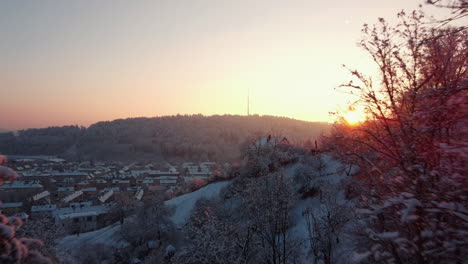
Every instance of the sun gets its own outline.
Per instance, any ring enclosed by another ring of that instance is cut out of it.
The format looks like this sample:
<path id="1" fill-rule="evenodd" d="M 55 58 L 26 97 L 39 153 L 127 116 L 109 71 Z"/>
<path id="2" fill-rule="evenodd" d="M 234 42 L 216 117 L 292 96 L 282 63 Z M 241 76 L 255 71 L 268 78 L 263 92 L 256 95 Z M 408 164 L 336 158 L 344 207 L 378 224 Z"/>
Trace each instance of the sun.
<path id="1" fill-rule="evenodd" d="M 350 110 L 342 114 L 343 117 L 347 123 L 351 125 L 355 125 L 362 121 L 364 121 L 365 117 L 363 114 L 353 109 Z"/>

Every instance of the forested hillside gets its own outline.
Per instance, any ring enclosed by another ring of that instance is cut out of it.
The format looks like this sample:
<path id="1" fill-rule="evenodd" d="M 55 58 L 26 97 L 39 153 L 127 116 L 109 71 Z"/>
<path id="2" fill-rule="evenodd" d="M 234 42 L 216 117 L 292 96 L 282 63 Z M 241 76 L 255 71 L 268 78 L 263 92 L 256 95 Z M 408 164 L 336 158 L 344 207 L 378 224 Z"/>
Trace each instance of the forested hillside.
<path id="1" fill-rule="evenodd" d="M 87 128 L 75 126 L 54 127 L 24 130 L 17 133 L 0 133 L 0 152 L 5 154 L 42 155 L 57 155 L 76 160 L 125 160 L 165 158 L 197 159 L 204 160 L 208 159 L 222 161 L 234 159 L 238 156 L 239 146 L 244 142 L 246 138 L 256 133 L 280 135 L 286 136 L 290 142 L 301 143 L 309 139 L 314 139 L 330 126 L 326 123 L 301 121 L 282 117 L 264 116 L 235 116 L 231 115 L 217 116 L 187 115 L 179 115 L 164 117 L 122 119 L 106 122 L 99 122 Z"/>

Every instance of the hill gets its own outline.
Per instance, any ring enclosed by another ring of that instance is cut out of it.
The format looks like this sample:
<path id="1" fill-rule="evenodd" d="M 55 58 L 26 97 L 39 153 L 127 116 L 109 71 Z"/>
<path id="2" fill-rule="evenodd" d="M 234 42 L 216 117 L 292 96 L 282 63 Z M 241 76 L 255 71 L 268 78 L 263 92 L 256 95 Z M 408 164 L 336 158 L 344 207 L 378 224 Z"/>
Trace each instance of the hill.
<path id="1" fill-rule="evenodd" d="M 232 160 L 238 157 L 240 145 L 250 136 L 256 133 L 284 135 L 292 142 L 301 143 L 308 139 L 314 139 L 329 127 L 329 123 L 317 122 L 309 122 L 281 117 L 255 115 L 251 116 L 225 115 L 221 116 L 183 115 L 161 117 L 121 119 L 96 123 L 87 128 L 75 126 L 52 127 L 40 129 L 29 129 L 20 131 L 15 135 L 11 133 L 0 133 L 0 153 L 26 155 L 56 155 L 74 160 L 115 160 L 119 161 L 138 160 L 177 159 L 194 160 L 210 160 L 221 161 Z"/>

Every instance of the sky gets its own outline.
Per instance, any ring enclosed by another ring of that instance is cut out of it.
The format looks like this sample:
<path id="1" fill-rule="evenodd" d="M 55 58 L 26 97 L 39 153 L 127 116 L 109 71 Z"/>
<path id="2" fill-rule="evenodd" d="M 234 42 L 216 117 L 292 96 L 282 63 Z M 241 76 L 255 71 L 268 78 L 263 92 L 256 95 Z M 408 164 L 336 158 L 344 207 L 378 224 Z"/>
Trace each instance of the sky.
<path id="1" fill-rule="evenodd" d="M 330 113 L 355 99 L 334 89 L 350 79 L 349 74 L 341 67 L 342 63 L 372 73 L 373 65 L 367 55 L 357 47 L 363 23 L 373 24 L 380 16 L 392 21 L 401 9 L 414 10 L 425 0 L 330 0 L 326 1 L 310 0 L 170 0 L 132 1 L 104 0 L 94 1 L 26 0 L 18 1 L 0 0 L 0 129 L 18 129 L 68 125 L 88 125 L 100 121 L 131 117 L 146 117 L 181 114 L 247 114 L 247 94 L 250 94 L 250 114 L 285 116 L 301 120 L 331 122 Z M 440 11 L 429 8 L 431 15 Z"/>

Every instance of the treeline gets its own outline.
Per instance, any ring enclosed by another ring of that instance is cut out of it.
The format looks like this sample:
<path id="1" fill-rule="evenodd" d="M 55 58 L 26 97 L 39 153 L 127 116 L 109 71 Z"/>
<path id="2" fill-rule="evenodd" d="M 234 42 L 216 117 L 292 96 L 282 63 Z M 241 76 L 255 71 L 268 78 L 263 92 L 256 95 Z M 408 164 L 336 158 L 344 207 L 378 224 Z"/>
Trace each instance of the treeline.
<path id="1" fill-rule="evenodd" d="M 76 126 L 52 127 L 41 129 L 31 129 L 20 131 L 16 133 L 0 133 L 0 152 L 5 154 L 30 155 L 56 155 L 75 160 L 152 160 L 160 158 L 202 160 L 215 160 L 222 161 L 236 159 L 239 153 L 239 147 L 248 136 L 259 132 L 270 134 L 286 136 L 290 142 L 300 143 L 318 136 L 323 131 L 330 126 L 326 123 L 301 121 L 283 117 L 263 116 L 254 115 L 250 116 L 225 115 L 219 116 L 185 115 L 163 117 L 119 119 L 113 121 L 99 122 L 92 125 L 88 128 Z"/>

